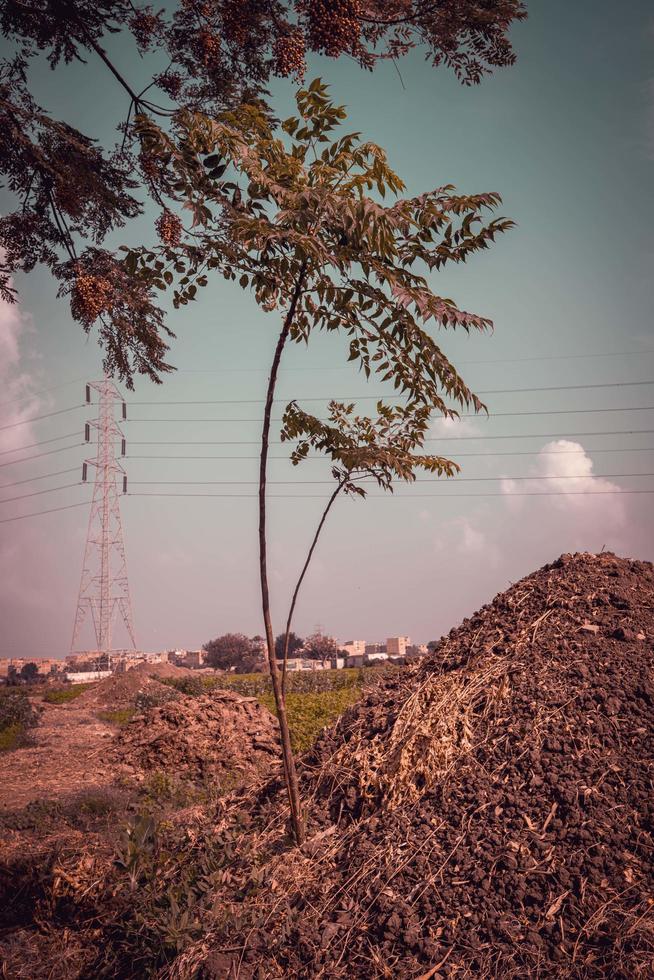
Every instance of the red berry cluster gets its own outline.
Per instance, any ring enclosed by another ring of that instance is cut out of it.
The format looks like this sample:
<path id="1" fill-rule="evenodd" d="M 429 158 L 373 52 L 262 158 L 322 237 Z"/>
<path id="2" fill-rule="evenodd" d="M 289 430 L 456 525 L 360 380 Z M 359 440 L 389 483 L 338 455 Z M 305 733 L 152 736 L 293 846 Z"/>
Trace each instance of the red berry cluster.
<path id="1" fill-rule="evenodd" d="M 131 17 L 129 21 L 129 26 L 138 46 L 139 50 L 144 51 L 149 48 L 158 24 L 157 17 L 147 10 L 136 10 Z"/>
<path id="2" fill-rule="evenodd" d="M 361 7 L 358 0 L 305 0 L 305 9 L 308 21 L 308 39 L 311 49 L 336 58 L 344 52 L 355 52 L 360 45 L 361 27 L 360 23 Z"/>
<path id="3" fill-rule="evenodd" d="M 183 82 L 182 75 L 178 72 L 169 71 L 156 76 L 155 80 L 156 84 L 173 100 L 177 99 L 182 88 Z"/>
<path id="4" fill-rule="evenodd" d="M 182 229 L 182 224 L 179 217 L 167 210 L 164 210 L 156 222 L 156 226 L 157 232 L 162 243 L 170 247 L 175 247 L 180 244 Z"/>
<path id="5" fill-rule="evenodd" d="M 247 4 L 240 0 L 226 0 L 223 5 L 222 13 L 223 27 L 226 39 L 231 43 L 239 47 L 244 47 L 247 41 L 253 26 L 252 17 L 248 17 Z"/>
<path id="6" fill-rule="evenodd" d="M 77 275 L 72 296 L 71 307 L 74 317 L 87 325 L 91 325 L 99 315 L 107 310 L 111 304 L 112 286 L 110 281 L 103 277 L 85 273 Z"/>
<path id="7" fill-rule="evenodd" d="M 198 36 L 200 52 L 200 58 L 206 66 L 210 66 L 218 61 L 220 55 L 221 43 L 220 37 L 208 30 L 202 30 Z"/>
<path id="8" fill-rule="evenodd" d="M 278 38 L 274 46 L 273 54 L 274 58 L 274 68 L 275 74 L 284 77 L 294 76 L 298 79 L 303 79 L 306 69 L 304 34 L 300 28 L 295 28 Z"/>

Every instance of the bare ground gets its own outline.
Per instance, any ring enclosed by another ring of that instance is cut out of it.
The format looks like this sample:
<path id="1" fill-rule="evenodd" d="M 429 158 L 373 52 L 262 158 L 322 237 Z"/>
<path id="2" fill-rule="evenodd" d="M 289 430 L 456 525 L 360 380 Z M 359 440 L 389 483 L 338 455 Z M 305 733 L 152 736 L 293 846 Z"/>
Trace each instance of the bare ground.
<path id="1" fill-rule="evenodd" d="M 89 707 L 70 702 L 63 704 L 43 704 L 39 725 L 31 733 L 29 746 L 0 754 L 0 814 L 19 809 L 36 800 L 63 800 L 82 791 L 104 788 L 116 780 L 116 762 L 109 760 L 107 751 L 116 730 L 98 718 Z"/>

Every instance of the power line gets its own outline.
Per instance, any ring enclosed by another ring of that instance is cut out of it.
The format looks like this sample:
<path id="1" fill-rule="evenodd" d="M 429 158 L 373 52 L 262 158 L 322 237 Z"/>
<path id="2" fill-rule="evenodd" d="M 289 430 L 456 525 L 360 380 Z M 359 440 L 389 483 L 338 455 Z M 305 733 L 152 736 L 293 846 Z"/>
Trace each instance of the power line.
<path id="1" fill-rule="evenodd" d="M 571 414 L 590 414 L 608 412 L 637 411 L 647 411 L 654 410 L 654 406 L 630 406 L 626 407 L 581 409 L 527 411 L 507 412 L 495 412 L 489 415 L 487 420 L 504 417 L 533 416 Z M 163 418 L 141 419 L 132 417 L 129 422 L 134 423 L 220 423 L 228 424 L 241 423 L 254 423 L 261 424 L 263 420 L 259 418 L 234 419 L 216 418 Z M 474 418 L 480 420 L 484 417 L 482 413 L 462 413 L 457 418 Z M 274 418 L 270 421 L 277 423 L 282 422 L 283 418 Z"/>
<path id="2" fill-rule="evenodd" d="M 0 403 L 0 407 L 2 407 L 27 399 L 36 397 L 39 395 L 49 393 L 71 385 L 77 383 L 82 383 L 86 380 L 84 378 L 80 378 L 54 386 L 47 388 L 39 388 L 38 391 L 31 393 L 26 393 L 22 395 L 18 395 L 7 401 Z"/>
<path id="3" fill-rule="evenodd" d="M 481 493 L 477 492 L 421 494 L 368 494 L 366 499 L 391 500 L 403 499 L 412 500 L 424 498 L 443 499 L 478 498 L 520 496 L 560 496 L 593 495 L 638 495 L 654 493 L 654 489 L 635 490 L 631 489 L 617 489 L 613 490 L 587 491 L 514 491 L 509 492 L 499 491 Z M 128 493 L 127 496 L 143 498 L 152 497 L 179 498 L 200 497 L 209 498 L 256 499 L 258 494 L 213 493 Z M 88 506 L 88 500 L 77 503 L 8 518 L 0 518 L 0 523 L 8 523 L 85 506 Z M 309 499 L 314 498 L 324 500 L 324 494 L 271 494 L 268 499 Z"/>
<path id="4" fill-rule="evenodd" d="M 512 389 L 479 390 L 476 394 L 481 395 L 546 392 L 570 390 L 579 390 L 649 385 L 654 384 L 652 380 L 644 381 L 622 382 L 553 386 Z M 129 401 L 130 405 L 142 406 L 153 405 L 207 405 L 230 404 L 260 404 L 264 402 L 263 398 L 250 399 L 195 400 L 151 401 Z M 298 396 L 297 401 L 339 401 L 343 402 L 381 399 L 393 396 L 393 391 L 368 395 L 336 396 Z M 409 397 L 402 393 L 400 397 Z M 276 401 L 283 400 L 279 396 Z"/>
<path id="5" fill-rule="evenodd" d="M 79 448 L 85 445 L 84 443 L 77 443 L 70 446 L 61 447 L 57 449 L 50 450 L 42 453 L 36 454 L 19 459 L 10 461 L 4 463 L 0 463 L 0 468 L 14 465 L 54 454 L 74 448 Z"/>
<path id="6" fill-rule="evenodd" d="M 609 357 L 632 356 L 640 356 L 653 354 L 654 350 L 645 349 L 638 351 L 632 351 L 581 353 L 573 353 L 554 355 L 536 355 L 524 357 L 477 360 L 465 360 L 458 362 L 462 365 L 486 365 L 543 361 L 577 359 L 591 359 Z M 256 368 L 190 369 L 177 369 L 175 374 L 192 374 L 255 373 L 268 372 L 268 367 Z M 279 372 L 335 371 L 340 370 L 351 370 L 351 366 L 344 365 L 332 366 L 316 366 L 303 368 L 281 367 Z"/>
<path id="7" fill-rule="evenodd" d="M 78 466 L 61 471 L 58 471 L 53 473 L 36 476 L 17 481 L 7 484 L 1 484 L 0 489 L 3 490 L 13 486 L 16 486 L 41 480 L 78 471 L 79 467 Z"/>
<path id="8" fill-rule="evenodd" d="M 32 517 L 63 511 L 76 508 L 83 506 L 88 506 L 89 501 L 82 501 L 82 502 L 49 509 L 38 512 L 32 512 L 28 514 L 14 516 L 14 517 L 0 519 L 0 523 L 6 523 L 26 519 Z"/>
<path id="9" fill-rule="evenodd" d="M 590 479 L 598 479 L 644 477 L 654 477 L 653 473 L 625 473 L 562 475 L 545 475 L 541 476 L 533 475 L 508 476 L 456 477 L 449 478 L 448 482 L 454 483 L 467 482 L 487 482 L 493 480 L 507 480 L 514 481 L 537 480 Z M 236 485 L 240 486 L 249 485 L 258 485 L 259 480 L 218 480 L 198 481 L 192 480 L 174 481 L 157 480 L 159 481 L 131 481 L 131 486 L 170 485 L 177 486 Z M 334 480 L 267 480 L 267 485 L 333 485 Z M 411 483 L 433 483 L 435 478 L 419 478 Z"/>
<path id="10" fill-rule="evenodd" d="M 479 435 L 426 437 L 425 442 L 431 442 L 473 440 L 481 441 L 487 440 L 535 438 L 577 438 L 593 436 L 609 436 L 643 434 L 654 434 L 654 429 L 639 429 L 637 430 L 623 430 L 584 432 L 543 433 L 499 435 Z M 177 441 L 130 441 L 130 446 L 143 445 L 186 445 L 191 446 L 214 445 L 260 445 L 260 440 L 237 440 L 195 441 L 191 442 L 187 440 Z M 286 444 L 279 440 L 271 440 L 271 444 L 277 445 Z"/>
<path id="11" fill-rule="evenodd" d="M 21 451 L 25 449 L 34 448 L 54 442 L 64 440 L 62 439 L 71 438 L 79 435 L 78 431 L 73 432 L 65 435 L 55 437 L 38 442 L 0 451 L 0 455 L 4 455 Z"/>
<path id="12" fill-rule="evenodd" d="M 24 499 L 35 496 L 54 492 L 82 485 L 78 482 L 62 486 L 33 492 L 10 498 L 6 498 L 0 499 L 0 504 L 2 504 Z"/>
<path id="13" fill-rule="evenodd" d="M 456 458 L 480 458 L 514 456 L 528 456 L 573 455 L 578 454 L 577 450 L 532 450 L 528 451 L 494 451 L 470 453 L 464 452 L 455 452 Z M 173 455 L 130 455 L 124 457 L 128 460 L 218 460 L 236 461 L 243 460 L 260 460 L 260 455 L 238 456 L 214 455 L 196 456 L 185 455 L 181 456 Z M 586 451 L 593 454 L 603 453 L 654 452 L 654 447 L 622 447 L 618 448 L 594 448 Z M 303 461 L 333 462 L 328 455 L 306 457 Z M 290 456 L 267 456 L 270 461 L 289 461 Z"/>
<path id="14" fill-rule="evenodd" d="M 82 404 L 37 416 L 30 417 L 21 421 L 0 426 L 0 431 L 49 418 L 70 412 L 84 407 L 86 407 Z"/>
<path id="15" fill-rule="evenodd" d="M 654 493 L 653 489 L 624 489 L 589 491 L 519 491 L 469 492 L 442 494 L 368 494 L 366 499 L 417 499 L 430 497 L 444 499 L 458 499 L 464 497 L 553 496 L 592 495 L 621 495 Z M 233 493 L 164 493 L 160 492 L 150 493 L 127 493 L 128 497 L 160 497 L 179 498 L 200 497 L 246 499 L 257 499 L 259 494 L 251 493 L 247 494 Z M 325 499 L 324 494 L 308 494 L 279 494 L 269 495 L 268 499 Z"/>

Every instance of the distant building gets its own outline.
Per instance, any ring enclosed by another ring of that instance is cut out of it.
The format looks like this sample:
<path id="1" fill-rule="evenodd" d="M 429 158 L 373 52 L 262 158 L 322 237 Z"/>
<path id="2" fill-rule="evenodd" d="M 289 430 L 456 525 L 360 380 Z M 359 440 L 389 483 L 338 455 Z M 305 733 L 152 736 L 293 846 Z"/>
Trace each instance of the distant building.
<path id="1" fill-rule="evenodd" d="M 70 671 L 65 672 L 65 679 L 72 683 L 84 683 L 95 682 L 106 678 L 112 676 L 113 671 L 96 671 L 89 670 L 80 672 Z"/>
<path id="2" fill-rule="evenodd" d="M 365 640 L 349 640 L 342 644 L 341 645 L 341 650 L 345 652 L 346 656 L 350 657 L 361 656 L 365 654 L 366 650 L 366 645 Z"/>
<path id="3" fill-rule="evenodd" d="M 365 646 L 365 652 L 366 656 L 368 656 L 379 653 L 387 653 L 386 645 L 381 643 L 367 643 Z"/>
<path id="4" fill-rule="evenodd" d="M 203 649 L 195 650 L 178 649 L 168 652 L 167 661 L 176 665 L 193 669 L 198 669 L 206 665 L 206 651 Z"/>
<path id="5" fill-rule="evenodd" d="M 399 636 L 395 637 L 389 637 L 386 642 L 386 651 L 389 656 L 406 656 L 407 647 L 411 647 L 411 639 L 407 636 Z"/>
<path id="6" fill-rule="evenodd" d="M 331 660 L 323 660 L 310 659 L 299 657 L 294 658 L 288 658 L 287 663 L 287 671 L 291 672 L 306 671 L 321 671 L 327 669 L 331 669 Z M 283 658 L 276 661 L 278 668 L 281 672 L 284 663 Z"/>
<path id="7" fill-rule="evenodd" d="M 204 666 L 206 659 L 206 651 L 199 649 L 200 650 L 186 651 L 184 656 L 179 660 L 177 661 L 179 665 L 192 669 L 197 669 Z"/>
<path id="8" fill-rule="evenodd" d="M 389 654 L 383 650 L 379 652 L 375 652 L 367 653 L 364 659 L 366 663 L 371 663 L 377 661 L 383 661 L 388 660 Z"/>
<path id="9" fill-rule="evenodd" d="M 63 661 L 52 658 L 40 658 L 36 657 L 32 658 L 0 658 L 0 679 L 6 679 L 12 676 L 20 675 L 23 668 L 26 664 L 35 664 L 39 677 L 45 677 L 58 674 L 64 667 Z"/>

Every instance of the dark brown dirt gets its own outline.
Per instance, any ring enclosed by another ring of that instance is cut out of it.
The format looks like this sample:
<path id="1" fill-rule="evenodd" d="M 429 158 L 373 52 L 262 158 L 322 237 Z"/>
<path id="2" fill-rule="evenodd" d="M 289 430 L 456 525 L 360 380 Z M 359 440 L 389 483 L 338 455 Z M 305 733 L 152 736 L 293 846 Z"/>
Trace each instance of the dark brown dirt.
<path id="1" fill-rule="evenodd" d="M 604 555 L 566 555 L 516 584 L 444 638 L 435 654 L 384 684 L 347 712 L 332 731 L 325 733 L 303 766 L 304 795 L 310 798 L 309 840 L 302 850 L 292 849 L 272 829 L 284 809 L 284 793 L 260 802 L 261 854 L 268 853 L 263 892 L 243 901 L 234 891 L 216 899 L 231 904 L 242 926 L 214 934 L 212 953 L 188 951 L 179 962 L 179 977 L 203 963 L 204 976 L 360 978 L 608 978 L 622 980 L 654 977 L 654 576 L 651 564 Z M 258 862 L 250 858 L 240 874 L 245 881 Z"/>

